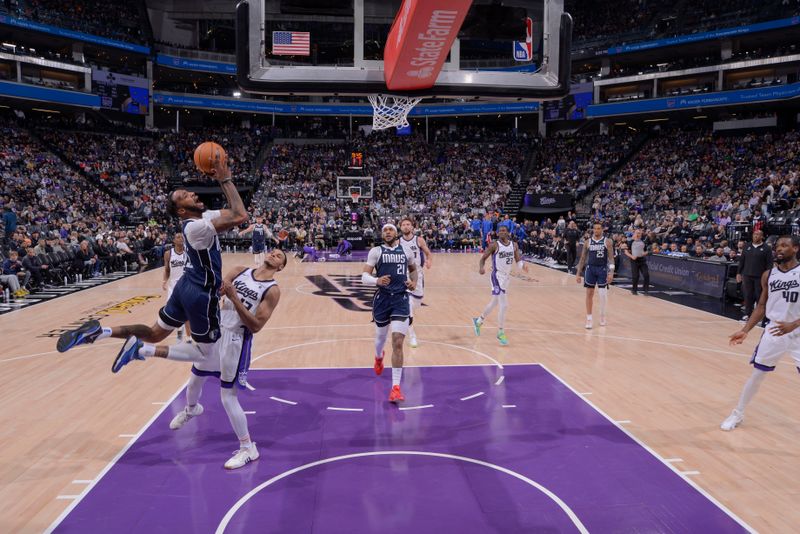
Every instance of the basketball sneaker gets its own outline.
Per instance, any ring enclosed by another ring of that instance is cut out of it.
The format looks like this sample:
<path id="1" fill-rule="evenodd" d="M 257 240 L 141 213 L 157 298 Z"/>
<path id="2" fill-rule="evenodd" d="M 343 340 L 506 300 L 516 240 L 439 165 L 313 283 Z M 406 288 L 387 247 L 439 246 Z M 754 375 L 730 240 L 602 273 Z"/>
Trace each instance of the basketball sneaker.
<path id="1" fill-rule="evenodd" d="M 198 402 L 192 410 L 189 406 L 187 406 L 173 418 L 169 425 L 170 430 L 178 430 L 191 419 L 202 414 L 204 410 L 202 405 Z"/>
<path id="2" fill-rule="evenodd" d="M 600 321 L 600 326 L 606 326 L 607 324 L 605 316 L 601 316 Z"/>
<path id="3" fill-rule="evenodd" d="M 399 385 L 394 385 L 390 391 L 389 400 L 391 402 L 396 402 L 405 401 L 405 397 L 402 393 Z"/>
<path id="4" fill-rule="evenodd" d="M 585 328 L 587 329 L 591 329 L 593 328 L 593 324 L 592 319 L 588 318 L 587 319 L 585 324 Z"/>
<path id="5" fill-rule="evenodd" d="M 73 347 L 77 345 L 93 343 L 102 332 L 102 328 L 97 320 L 90 320 L 76 329 L 67 331 L 61 334 L 57 342 L 57 348 L 58 352 L 65 352 Z"/>
<path id="6" fill-rule="evenodd" d="M 231 470 L 243 467 L 249 463 L 258 459 L 260 455 L 256 447 L 256 443 L 254 441 L 250 446 L 241 448 L 235 452 L 233 456 L 224 464 L 224 468 Z"/>
<path id="7" fill-rule="evenodd" d="M 730 431 L 734 429 L 742 423 L 744 418 L 744 413 L 736 409 L 734 409 L 730 415 L 724 420 L 720 426 L 721 430 L 726 431 Z"/>
<path id="8" fill-rule="evenodd" d="M 499 340 L 500 345 L 504 346 L 508 345 L 508 339 L 504 331 L 500 331 L 497 335 L 497 339 Z"/>
<path id="9" fill-rule="evenodd" d="M 383 351 L 381 356 L 380 358 L 376 357 L 375 356 L 374 368 L 375 374 L 379 376 L 381 375 L 384 368 L 383 360 L 384 354 L 385 356 L 385 351 Z"/>
<path id="10" fill-rule="evenodd" d="M 415 336 L 410 338 L 409 344 L 411 348 L 417 348 L 418 346 L 418 342 L 416 337 Z"/>
<path id="11" fill-rule="evenodd" d="M 112 365 L 112 372 L 115 373 L 119 372 L 122 368 L 133 360 L 144 360 L 145 358 L 139 354 L 139 349 L 143 346 L 143 342 L 139 341 L 136 336 L 129 336 L 121 349 Z"/>
<path id="12" fill-rule="evenodd" d="M 481 327 L 482 325 L 482 321 L 478 318 L 473 318 L 472 321 L 473 321 L 473 325 L 476 336 L 480 336 Z"/>

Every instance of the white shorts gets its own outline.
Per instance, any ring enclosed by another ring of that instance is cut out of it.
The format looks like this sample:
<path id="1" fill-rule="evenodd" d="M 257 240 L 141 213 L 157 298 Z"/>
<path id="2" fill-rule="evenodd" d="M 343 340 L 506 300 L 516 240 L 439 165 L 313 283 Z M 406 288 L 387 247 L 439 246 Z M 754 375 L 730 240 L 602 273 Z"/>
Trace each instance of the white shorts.
<path id="1" fill-rule="evenodd" d="M 176 285 L 177 281 L 173 282 L 174 281 L 170 281 L 168 282 L 167 291 L 167 295 L 166 300 L 169 300 Z"/>
<path id="2" fill-rule="evenodd" d="M 204 360 L 193 365 L 192 372 L 197 376 L 215 376 L 220 379 L 221 387 L 232 388 L 235 384 L 244 389 L 247 383 L 247 374 L 250 363 L 252 343 L 252 334 L 244 329 L 231 330 L 226 328 L 221 328 L 221 338 L 214 344 L 213 352 Z"/>
<path id="3" fill-rule="evenodd" d="M 756 368 L 763 371 L 773 371 L 776 365 L 785 353 L 789 353 L 796 365 L 800 371 L 800 331 L 796 330 L 789 334 L 781 336 L 775 336 L 769 332 L 770 325 L 768 323 L 755 350 L 750 363 Z"/>
<path id="4" fill-rule="evenodd" d="M 502 293 L 506 293 L 510 277 L 511 276 L 507 273 L 492 270 L 490 278 L 492 286 L 492 295 L 498 295 Z"/>

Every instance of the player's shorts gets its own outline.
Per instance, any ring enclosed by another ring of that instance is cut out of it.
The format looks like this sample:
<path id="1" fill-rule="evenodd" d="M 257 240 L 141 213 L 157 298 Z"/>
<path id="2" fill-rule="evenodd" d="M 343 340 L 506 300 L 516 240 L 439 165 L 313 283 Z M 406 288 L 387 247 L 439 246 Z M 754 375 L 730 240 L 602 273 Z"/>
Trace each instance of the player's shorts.
<path id="1" fill-rule="evenodd" d="M 776 365 L 785 353 L 788 353 L 794 360 L 796 366 L 800 372 L 800 331 L 796 330 L 788 334 L 781 336 L 775 336 L 769 332 L 769 323 L 768 323 L 754 352 L 750 362 L 755 368 L 765 372 L 774 371 Z"/>
<path id="2" fill-rule="evenodd" d="M 255 254 L 260 254 L 265 252 L 265 243 L 255 244 L 255 242 L 252 246 L 252 253 Z"/>
<path id="3" fill-rule="evenodd" d="M 605 265 L 601 266 L 593 265 L 587 265 L 584 276 L 584 287 L 591 288 L 596 286 L 599 288 L 603 288 L 607 287 L 608 267 Z"/>
<path id="4" fill-rule="evenodd" d="M 231 388 L 235 385 L 244 389 L 247 383 L 247 375 L 250 365 L 253 334 L 244 328 L 232 329 L 222 328 L 220 339 L 214 344 L 212 352 L 207 359 L 195 363 L 192 368 L 192 373 L 199 376 L 214 376 L 220 379 L 221 387 L 226 388 Z"/>
<path id="5" fill-rule="evenodd" d="M 409 294 L 406 292 L 392 294 L 378 290 L 373 299 L 373 319 L 378 327 L 383 327 L 388 325 L 393 321 L 401 321 L 409 319 L 411 314 L 410 311 Z"/>
<path id="6" fill-rule="evenodd" d="M 422 271 L 422 267 L 418 266 L 417 270 L 418 276 L 415 289 L 411 294 L 411 297 L 415 298 L 420 301 L 424 296 L 424 276 Z"/>
<path id="7" fill-rule="evenodd" d="M 491 282 L 492 286 L 492 295 L 499 295 L 502 293 L 506 293 L 510 277 L 509 274 L 500 272 L 498 271 L 492 270 L 490 277 Z"/>
<path id="8" fill-rule="evenodd" d="M 177 285 L 177 281 L 171 281 L 171 279 L 168 283 L 167 290 L 167 298 L 166 296 L 167 301 L 169 300 L 171 296 L 174 291 L 175 286 Z"/>
<path id="9" fill-rule="evenodd" d="M 175 286 L 165 306 L 160 309 L 158 324 L 165 329 L 176 329 L 184 325 L 187 321 L 190 323 L 192 339 L 199 343 L 215 343 L 220 336 L 219 297 L 215 289 L 204 289 L 191 283 L 186 277 L 182 277 Z"/>

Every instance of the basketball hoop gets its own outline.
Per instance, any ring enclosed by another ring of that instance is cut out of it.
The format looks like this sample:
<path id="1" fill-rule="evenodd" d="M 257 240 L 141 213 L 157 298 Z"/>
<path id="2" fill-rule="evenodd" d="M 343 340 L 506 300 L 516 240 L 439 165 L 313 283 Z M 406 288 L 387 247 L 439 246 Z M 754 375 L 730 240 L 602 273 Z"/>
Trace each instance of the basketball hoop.
<path id="1" fill-rule="evenodd" d="M 373 129 L 378 130 L 387 129 L 391 127 L 395 127 L 400 128 L 409 126 L 407 117 L 412 108 L 421 101 L 423 97 L 410 97 L 398 95 L 390 95 L 374 94 L 368 96 L 369 100 L 373 107 Z"/>
<path id="2" fill-rule="evenodd" d="M 351 192 L 350 195 L 354 204 L 358 204 L 359 198 L 360 200 L 361 194 L 358 192 Z"/>

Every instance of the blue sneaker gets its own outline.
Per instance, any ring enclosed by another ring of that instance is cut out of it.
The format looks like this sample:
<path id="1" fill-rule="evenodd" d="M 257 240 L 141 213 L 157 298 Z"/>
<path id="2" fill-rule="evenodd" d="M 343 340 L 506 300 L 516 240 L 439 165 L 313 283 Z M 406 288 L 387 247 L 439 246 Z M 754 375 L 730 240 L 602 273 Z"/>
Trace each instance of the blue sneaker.
<path id="1" fill-rule="evenodd" d="M 143 356 L 139 355 L 139 349 L 143 346 L 143 342 L 139 341 L 136 336 L 129 336 L 118 354 L 112 366 L 112 372 L 115 373 L 119 372 L 122 368 L 133 360 L 146 360 Z"/>
<path id="2" fill-rule="evenodd" d="M 97 320 L 90 320 L 79 327 L 79 328 L 62 333 L 57 342 L 57 350 L 62 353 L 77 345 L 93 343 L 102 332 L 102 328 L 100 324 Z"/>
<path id="3" fill-rule="evenodd" d="M 473 325 L 476 336 L 480 336 L 480 334 L 482 323 L 479 319 L 480 318 L 473 318 L 472 321 L 473 321 Z"/>
<path id="4" fill-rule="evenodd" d="M 504 346 L 508 345 L 508 339 L 504 331 L 500 331 L 497 335 L 497 338 L 502 346 Z"/>

